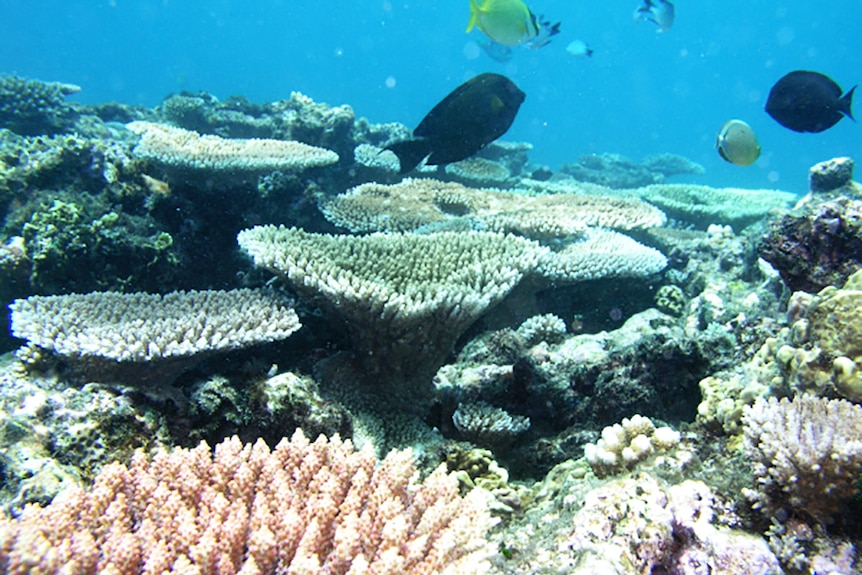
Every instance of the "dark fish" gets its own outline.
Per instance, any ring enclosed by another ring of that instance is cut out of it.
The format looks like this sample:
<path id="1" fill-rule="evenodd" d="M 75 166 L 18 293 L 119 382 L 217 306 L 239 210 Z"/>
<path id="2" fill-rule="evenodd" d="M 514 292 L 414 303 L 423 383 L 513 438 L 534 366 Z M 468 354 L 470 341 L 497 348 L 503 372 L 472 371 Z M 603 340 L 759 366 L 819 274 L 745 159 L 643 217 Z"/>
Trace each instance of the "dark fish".
<path id="1" fill-rule="evenodd" d="M 389 145 L 386 149 L 394 152 L 399 159 L 402 173 L 412 171 L 426 156 L 428 165 L 446 164 L 462 160 L 473 155 L 489 143 L 503 135 L 513 122 L 525 95 L 510 79 L 498 74 L 486 73 L 477 76 L 460 85 L 433 108 L 414 130 L 412 139 Z"/>
<path id="2" fill-rule="evenodd" d="M 795 131 L 818 133 L 830 128 L 845 116 L 854 119 L 851 110 L 851 102 L 855 86 L 842 96 L 842 91 L 838 84 L 826 75 L 811 71 L 793 71 L 781 78 L 771 89 L 765 108 L 768 114 L 783 126 Z"/>

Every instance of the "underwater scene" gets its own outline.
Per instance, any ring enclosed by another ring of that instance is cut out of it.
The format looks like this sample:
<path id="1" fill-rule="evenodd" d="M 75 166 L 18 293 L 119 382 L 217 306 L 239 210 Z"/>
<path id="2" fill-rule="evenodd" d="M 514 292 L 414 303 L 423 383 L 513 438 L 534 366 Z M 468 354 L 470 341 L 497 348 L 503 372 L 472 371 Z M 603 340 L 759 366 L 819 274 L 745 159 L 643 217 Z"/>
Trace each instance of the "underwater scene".
<path id="1" fill-rule="evenodd" d="M 692 2 L 685 0 L 483 0 L 343 2 L 152 0 L 6 2 L 0 6 L 0 299 L 6 312 L 0 332 L 0 574 L 151 574 L 848 575 L 862 572 L 862 187 L 853 177 L 862 144 L 853 109 L 862 47 L 858 1 Z"/>

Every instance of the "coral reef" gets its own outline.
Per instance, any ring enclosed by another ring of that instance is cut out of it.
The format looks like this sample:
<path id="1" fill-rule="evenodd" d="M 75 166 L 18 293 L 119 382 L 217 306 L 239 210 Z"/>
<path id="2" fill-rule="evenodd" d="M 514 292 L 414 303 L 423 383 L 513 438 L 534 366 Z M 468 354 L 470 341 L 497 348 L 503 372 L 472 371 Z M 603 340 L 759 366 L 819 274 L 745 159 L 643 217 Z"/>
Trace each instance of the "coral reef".
<path id="1" fill-rule="evenodd" d="M 736 232 L 762 219 L 781 208 L 788 208 L 796 199 L 795 194 L 776 190 L 749 190 L 734 188 L 714 188 L 700 185 L 684 184 L 657 184 L 644 187 L 639 190 L 641 198 L 657 206 L 682 225 L 690 225 L 697 229 L 705 229 L 710 225 L 731 225 Z"/>
<path id="2" fill-rule="evenodd" d="M 256 264 L 284 277 L 306 298 L 319 303 L 347 325 L 356 356 L 363 365 L 365 383 L 382 387 L 389 399 L 399 398 L 404 407 L 421 405 L 430 395 L 430 379 L 459 336 L 486 310 L 503 299 L 525 274 L 533 270 L 545 249 L 525 239 L 484 232 L 442 233 L 423 235 L 374 234 L 362 237 L 312 234 L 300 230 L 265 226 L 242 231 L 238 237 L 239 245 L 254 258 Z"/>
<path id="3" fill-rule="evenodd" d="M 649 418 L 637 414 L 629 418 L 624 418 L 621 423 L 606 427 L 602 430 L 601 437 L 595 444 L 589 442 L 585 447 L 585 458 L 598 477 L 606 477 L 632 468 L 655 453 L 661 453 L 677 447 L 680 441 L 680 433 L 667 426 L 657 428 Z"/>
<path id="4" fill-rule="evenodd" d="M 862 201 L 843 197 L 822 202 L 812 201 L 805 204 L 796 212 L 785 215 L 769 223 L 768 230 L 759 243 L 758 249 L 761 256 L 778 270 L 790 290 L 802 290 L 814 293 L 827 286 L 843 284 L 852 273 L 862 265 Z"/>
<path id="5" fill-rule="evenodd" d="M 32 296 L 11 304 L 13 334 L 39 347 L 61 355 L 75 357 L 96 356 L 120 362 L 142 362 L 197 354 L 206 351 L 227 350 L 286 338 L 301 327 L 297 315 L 289 304 L 273 294 L 248 289 L 195 291 L 158 294 L 101 292 L 52 296 Z"/>
<path id="6" fill-rule="evenodd" d="M 629 189 L 664 182 L 667 177 L 682 174 L 704 174 L 703 167 L 681 156 L 666 154 L 647 156 L 639 163 L 618 154 L 591 154 L 581 156 L 576 163 L 569 163 L 561 165 L 560 172 L 580 181 L 590 182 L 618 189 Z"/>
<path id="7" fill-rule="evenodd" d="M 334 164 L 339 160 L 335 152 L 294 141 L 266 139 L 228 139 L 210 135 L 201 135 L 196 132 L 157 123 L 137 121 L 127 124 L 127 128 L 142 137 L 132 151 L 138 156 L 167 168 L 229 174 L 248 172 L 298 171 Z"/>
<path id="8" fill-rule="evenodd" d="M 833 196 L 840 195 L 859 196 L 862 191 L 859 186 L 852 181 L 855 162 L 850 157 L 840 157 L 815 164 L 809 170 L 809 189 L 812 195 L 823 197 L 825 193 Z"/>
<path id="9" fill-rule="evenodd" d="M 644 229 L 663 225 L 665 218 L 661 211 L 637 199 L 572 193 L 531 194 L 474 189 L 455 183 L 446 183 L 431 179 L 408 179 L 393 185 L 371 183 L 363 184 L 326 202 L 320 209 L 330 221 L 353 232 L 392 231 L 408 231 L 427 226 L 463 219 L 476 229 L 518 233 L 536 239 L 547 239 L 579 234 L 585 226 L 598 226 L 622 230 Z"/>
<path id="10" fill-rule="evenodd" d="M 528 417 L 513 415 L 498 407 L 492 406 L 484 402 L 459 404 L 453 415 L 453 422 L 460 435 L 466 440 L 492 451 L 502 451 L 509 447 L 518 437 L 529 429 L 530 421 Z"/>
<path id="11" fill-rule="evenodd" d="M 290 441 L 284 440 L 272 450 L 263 442 L 244 445 L 235 437 L 216 446 L 214 455 L 205 443 L 192 450 L 180 449 L 156 454 L 151 461 L 140 453 L 127 465 L 107 465 L 89 489 L 72 491 L 45 508 L 27 508 L 19 519 L 0 518 L 0 572 L 35 569 L 42 573 L 129 573 L 173 571 L 267 573 L 276 571 L 349 573 L 484 573 L 490 549 L 483 536 L 492 523 L 480 490 L 460 498 L 456 479 L 446 474 L 444 465 L 417 485 L 411 452 L 393 452 L 378 465 L 372 452 L 356 452 L 350 443 L 322 437 L 312 444 L 298 431 Z"/>
<path id="12" fill-rule="evenodd" d="M 771 398 L 757 400 L 752 407 L 747 407 L 744 416 L 745 450 L 751 460 L 756 486 L 746 492 L 756 508 L 773 515 L 782 509 L 798 513 L 803 512 L 818 522 L 824 522 L 857 492 L 857 481 L 862 471 L 862 407 L 843 400 L 832 400 L 801 394 L 792 400 Z"/>
<path id="13" fill-rule="evenodd" d="M 79 92 L 81 88 L 75 85 L 56 82 L 46 82 L 9 75 L 0 75 L 0 124 L 21 135 L 52 134 L 63 130 L 73 124 L 75 111 L 65 100 L 66 96 Z"/>
<path id="14" fill-rule="evenodd" d="M 51 296 L 34 296 L 13 302 L 11 307 L 11 332 L 39 350 L 46 350 L 73 361 L 87 376 L 99 379 L 116 377 L 115 369 L 163 362 L 151 377 L 166 377 L 166 370 L 187 368 L 187 362 L 171 362 L 192 357 L 198 363 L 202 354 L 234 349 L 285 339 L 302 326 L 290 303 L 271 293 L 246 289 L 197 291 L 160 294 L 100 292 Z M 33 350 L 28 350 L 27 356 L 33 357 Z"/>

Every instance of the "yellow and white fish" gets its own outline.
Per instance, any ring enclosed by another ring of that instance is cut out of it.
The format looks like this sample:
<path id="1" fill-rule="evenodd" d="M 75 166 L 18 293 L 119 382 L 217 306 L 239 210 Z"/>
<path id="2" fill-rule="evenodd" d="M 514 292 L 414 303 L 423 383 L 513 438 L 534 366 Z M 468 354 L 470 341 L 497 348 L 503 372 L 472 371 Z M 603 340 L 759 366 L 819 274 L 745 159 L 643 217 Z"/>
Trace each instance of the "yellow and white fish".
<path id="1" fill-rule="evenodd" d="M 550 37 L 559 33 L 560 23 L 551 24 L 540 17 L 536 17 L 522 0 L 486 0 L 480 5 L 478 0 L 470 0 L 471 14 L 467 29 L 468 34 L 474 27 L 479 29 L 494 42 L 507 46 L 516 46 L 526 44 L 532 48 L 538 48 L 545 45 L 550 41 Z"/>
<path id="2" fill-rule="evenodd" d="M 748 124 L 740 120 L 734 119 L 726 122 L 722 127 L 717 137 L 716 147 L 721 157 L 728 162 L 741 166 L 748 166 L 754 163 L 760 155 L 761 149 L 754 132 Z"/>

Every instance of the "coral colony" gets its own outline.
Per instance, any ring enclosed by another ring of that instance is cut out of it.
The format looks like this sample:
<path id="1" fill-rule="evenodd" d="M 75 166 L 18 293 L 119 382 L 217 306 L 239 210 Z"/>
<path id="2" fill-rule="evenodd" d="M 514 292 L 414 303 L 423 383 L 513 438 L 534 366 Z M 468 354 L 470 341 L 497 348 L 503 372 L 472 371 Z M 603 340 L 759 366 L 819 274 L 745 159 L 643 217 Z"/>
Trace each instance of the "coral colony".
<path id="1" fill-rule="evenodd" d="M 850 158 L 834 158 L 812 167 L 809 195 L 682 183 L 704 168 L 683 157 L 661 153 L 635 161 L 612 153 L 576 157 L 556 171 L 532 163 L 530 143 L 481 141 L 477 155 L 443 166 L 420 166 L 406 176 L 393 148 L 417 135 L 401 124 L 372 124 L 345 105 L 333 107 L 298 94 L 265 105 L 195 93 L 170 96 L 157 108 L 67 103 L 76 86 L 2 75 L 0 82 L 0 296 L 12 315 L 0 370 L 0 573 L 455 573 L 697 574 L 855 573 L 860 542 L 858 486 L 862 467 L 862 275 L 858 241 L 862 198 Z"/>

